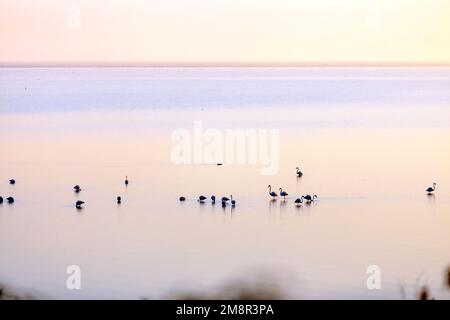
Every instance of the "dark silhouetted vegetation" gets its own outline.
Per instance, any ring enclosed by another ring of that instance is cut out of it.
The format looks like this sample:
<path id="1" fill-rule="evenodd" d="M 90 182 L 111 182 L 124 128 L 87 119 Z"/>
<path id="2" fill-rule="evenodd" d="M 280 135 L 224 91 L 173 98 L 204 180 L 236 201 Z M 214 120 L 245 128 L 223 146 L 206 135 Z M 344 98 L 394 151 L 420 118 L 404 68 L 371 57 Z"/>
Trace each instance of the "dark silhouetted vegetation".
<path id="1" fill-rule="evenodd" d="M 16 293 L 10 290 L 6 289 L 6 288 L 4 285 L 0 284 L 0 300 L 31 300 L 35 299 L 32 295 L 28 294 L 22 295 Z"/>
<path id="2" fill-rule="evenodd" d="M 253 279 L 237 279 L 229 282 L 215 290 L 204 292 L 186 292 L 176 293 L 170 296 L 169 299 L 207 300 L 211 299 L 216 300 L 273 300 L 288 299 L 287 295 L 281 288 L 279 282 L 267 275 L 263 276 L 253 277 Z"/>
<path id="3" fill-rule="evenodd" d="M 448 266 L 446 272 L 446 285 L 448 288 L 449 290 L 450 288 L 450 266 Z"/>

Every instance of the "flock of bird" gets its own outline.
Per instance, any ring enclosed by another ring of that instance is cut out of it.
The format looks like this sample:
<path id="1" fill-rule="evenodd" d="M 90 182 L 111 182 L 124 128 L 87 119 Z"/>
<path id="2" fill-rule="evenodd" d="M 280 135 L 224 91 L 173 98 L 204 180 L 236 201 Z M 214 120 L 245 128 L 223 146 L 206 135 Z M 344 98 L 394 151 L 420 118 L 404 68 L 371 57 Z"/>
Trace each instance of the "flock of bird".
<path id="1" fill-rule="evenodd" d="M 75 207 L 78 209 L 82 209 L 83 204 L 85 204 L 85 202 L 81 200 L 77 200 L 75 204 Z M 78 193 L 82 191 L 81 187 L 79 185 L 75 185 L 73 188 L 75 193 Z M 10 204 L 14 203 L 14 198 L 10 196 L 6 198 L 6 201 Z M 121 196 L 117 196 L 116 200 L 118 204 L 121 204 L 122 198 L 121 200 Z M 10 179 L 9 182 L 12 186 L 13 185 L 16 183 L 15 179 Z M 127 185 L 129 184 L 128 176 L 127 175 L 124 182 L 126 186 Z M 0 204 L 2 204 L 4 200 L 3 197 L 0 196 Z"/>
<path id="2" fill-rule="evenodd" d="M 317 195 L 306 194 L 296 198 L 294 202 L 296 206 L 300 206 L 304 201 L 308 204 L 318 199 Z M 279 196 L 283 197 L 284 202 L 289 194 L 281 188 L 279 188 L 279 194 L 272 190 L 272 186 L 268 184 L 269 191 L 269 195 L 274 202 L 277 198 Z M 222 207 L 226 207 L 229 200 L 234 208 L 236 202 L 231 194 L 230 198 L 226 197 L 221 198 Z M 425 191 L 430 195 L 436 190 L 436 183 L 433 183 L 432 187 L 427 188 Z M 208 199 L 205 195 L 200 195 L 197 201 L 200 203 L 205 203 Z M 296 173 L 297 177 L 302 177 L 303 173 L 301 172 L 299 167 L 296 167 Z M 215 195 L 211 195 L 211 203 L 214 204 L 216 203 L 216 199 Z M 178 200 L 182 202 L 186 201 L 186 197 L 180 196 Z"/>
<path id="3" fill-rule="evenodd" d="M 296 205 L 301 205 L 304 199 L 308 204 L 314 201 L 318 198 L 316 194 L 312 196 L 308 194 L 302 196 L 298 198 L 294 201 Z M 230 202 L 232 207 L 236 206 L 236 201 L 231 194 L 230 198 L 223 196 L 221 200 L 222 207 L 226 207 L 228 202 Z M 278 196 L 277 192 L 272 191 L 271 185 L 269 185 L 269 194 L 272 198 L 272 200 L 276 200 Z M 200 195 L 197 200 L 201 204 L 205 203 L 208 199 L 205 195 Z M 286 196 L 288 196 L 288 192 L 281 190 L 283 189 L 279 187 L 280 195 L 284 199 L 282 200 L 286 200 Z M 300 171 L 299 167 L 296 167 L 296 173 L 297 177 L 302 177 L 303 173 Z M 216 196 L 213 195 L 210 197 L 212 205 L 216 203 Z M 186 201 L 186 197 L 180 196 L 178 201 L 182 202 Z"/>
<path id="4" fill-rule="evenodd" d="M 308 194 L 304 195 L 303 195 L 295 200 L 294 203 L 297 205 L 299 205 L 303 203 L 303 200 L 304 198 L 307 203 L 310 203 L 314 201 L 318 198 L 316 194 L 312 196 Z M 272 200 L 276 200 L 276 197 L 278 197 L 278 194 L 271 189 L 271 185 L 268 185 L 269 190 L 269 194 L 272 198 Z M 279 195 L 284 198 L 282 199 L 285 201 L 288 194 L 287 192 L 282 190 L 282 188 L 279 188 L 280 193 Z"/>
<path id="5" fill-rule="evenodd" d="M 221 198 L 221 201 L 222 207 L 226 207 L 227 203 L 230 202 L 232 207 L 235 207 L 236 203 L 236 200 L 232 198 L 234 197 L 231 194 L 229 198 L 225 196 Z M 202 204 L 205 203 L 208 198 L 206 196 L 202 195 L 200 195 L 197 200 L 198 202 Z M 216 197 L 217 196 L 213 195 L 209 198 L 211 199 L 211 203 L 214 204 L 216 203 Z M 180 196 L 178 200 L 182 202 L 186 201 L 186 197 L 182 196 Z"/>
<path id="6" fill-rule="evenodd" d="M 314 201 L 318 198 L 317 195 L 315 195 L 311 196 L 309 193 L 298 198 L 294 201 L 295 205 L 299 206 L 304 202 L 303 199 L 306 203 L 310 203 Z M 269 194 L 272 198 L 272 200 L 276 200 L 278 196 L 278 194 L 274 191 L 272 191 L 272 186 L 268 185 L 269 190 Z M 284 202 L 286 200 L 286 196 L 288 196 L 288 193 L 281 188 L 279 188 L 279 196 L 284 197 L 283 198 Z M 302 177 L 303 173 L 301 172 L 299 167 L 296 167 L 296 173 L 297 177 Z"/>
<path id="7" fill-rule="evenodd" d="M 295 205 L 301 205 L 305 201 L 306 203 L 310 203 L 314 201 L 318 198 L 317 195 L 306 194 L 299 197 L 294 201 Z M 272 186 L 268 185 L 269 190 L 269 194 L 273 201 L 279 196 L 283 197 L 284 202 L 289 194 L 281 188 L 279 188 L 279 195 L 274 191 L 272 191 Z M 229 198 L 225 196 L 221 198 L 222 207 L 226 207 L 229 201 L 232 207 L 236 206 L 236 201 L 231 194 Z M 429 195 L 433 194 L 436 189 L 436 183 L 433 183 L 432 187 L 428 187 L 425 191 Z M 82 209 L 82 207 L 85 202 L 81 200 L 77 200 L 74 206 L 78 209 Z M 197 201 L 200 203 L 205 203 L 208 198 L 204 195 L 200 195 Z M 7 203 L 12 204 L 16 201 L 12 196 L 6 198 Z M 79 193 L 82 189 L 79 185 L 75 185 L 73 189 L 74 189 L 75 193 Z M 297 177 L 302 177 L 303 173 L 300 171 L 299 167 L 296 167 L 296 173 Z M 210 197 L 212 205 L 216 203 L 216 196 L 214 194 Z M 120 195 L 116 197 L 117 204 L 121 204 L 122 200 Z M 186 197 L 180 196 L 178 200 L 182 202 L 186 201 Z M 9 184 L 13 185 L 16 183 L 15 179 L 10 179 Z M 129 184 L 128 176 L 127 175 L 124 182 L 126 186 Z M 4 202 L 3 196 L 0 196 L 0 205 Z"/>
<path id="8" fill-rule="evenodd" d="M 86 203 L 85 202 L 80 200 L 77 200 L 75 204 L 75 207 L 78 209 L 82 209 L 82 205 Z M 81 187 L 79 185 L 75 185 L 74 187 L 74 191 L 77 193 L 79 193 L 81 191 Z M 122 201 L 121 196 L 117 196 L 116 198 L 117 204 L 121 204 Z M 128 176 L 127 175 L 124 182 L 126 186 L 129 184 Z"/>
<path id="9" fill-rule="evenodd" d="M 14 203 L 15 200 L 14 199 L 12 196 L 10 196 L 6 198 L 7 203 L 11 204 Z M 17 182 L 13 179 L 10 179 L 9 182 L 9 184 L 13 185 Z M 0 203 L 1 205 L 4 201 L 3 197 L 1 195 L 0 197 Z"/>

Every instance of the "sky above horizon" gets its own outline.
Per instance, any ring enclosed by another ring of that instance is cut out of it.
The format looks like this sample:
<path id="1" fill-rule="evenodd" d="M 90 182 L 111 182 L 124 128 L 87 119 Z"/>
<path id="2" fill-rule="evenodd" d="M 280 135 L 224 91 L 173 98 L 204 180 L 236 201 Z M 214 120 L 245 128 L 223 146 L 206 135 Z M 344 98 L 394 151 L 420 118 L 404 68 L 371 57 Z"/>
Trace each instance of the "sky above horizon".
<path id="1" fill-rule="evenodd" d="M 189 1 L 175 0 L 70 0 L 0 0 L 0 64 L 112 64 L 116 63 L 137 64 L 256 64 L 260 63 L 287 64 L 309 64 L 357 63 L 368 64 L 399 63 L 450 64 L 450 1 L 446 0 L 317 0 L 313 1 L 295 0 L 193 0 Z"/>

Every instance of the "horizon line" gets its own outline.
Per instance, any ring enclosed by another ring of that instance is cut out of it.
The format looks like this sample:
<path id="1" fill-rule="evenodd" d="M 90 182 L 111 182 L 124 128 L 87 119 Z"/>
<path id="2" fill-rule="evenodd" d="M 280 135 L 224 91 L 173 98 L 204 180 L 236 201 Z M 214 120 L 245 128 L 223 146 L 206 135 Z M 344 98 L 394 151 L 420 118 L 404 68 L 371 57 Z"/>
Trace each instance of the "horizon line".
<path id="1" fill-rule="evenodd" d="M 115 62 L 108 63 L 100 62 L 56 62 L 58 63 L 49 62 L 31 63 L 33 62 L 20 63 L 0 62 L 0 68 L 88 68 L 115 68 L 147 68 L 208 68 L 249 68 L 253 67 L 258 68 L 285 68 L 318 67 L 450 67 L 450 62 L 397 62 L 394 61 L 390 62 L 303 62 L 278 62 L 257 62 L 253 63 L 245 62 L 213 62 L 209 63 L 189 62 L 169 62 L 147 63 Z"/>

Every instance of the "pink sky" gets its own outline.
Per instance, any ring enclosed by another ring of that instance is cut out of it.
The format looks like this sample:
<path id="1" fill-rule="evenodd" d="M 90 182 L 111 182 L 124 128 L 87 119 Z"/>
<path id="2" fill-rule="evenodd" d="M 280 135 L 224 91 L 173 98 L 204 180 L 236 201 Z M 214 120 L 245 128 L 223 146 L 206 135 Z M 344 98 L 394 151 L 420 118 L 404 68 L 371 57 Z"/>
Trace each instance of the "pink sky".
<path id="1" fill-rule="evenodd" d="M 314 1 L 292 0 L 277 1 L 273 0 L 194 0 L 190 1 L 172 0 L 159 1 L 151 0 L 82 0 L 78 1 L 54 0 L 0 0 L 0 64 L 155 64 L 288 64 L 371 63 L 375 64 L 400 63 L 450 64 L 450 0 L 380 0 L 376 1 L 368 0 L 318 0 Z"/>

